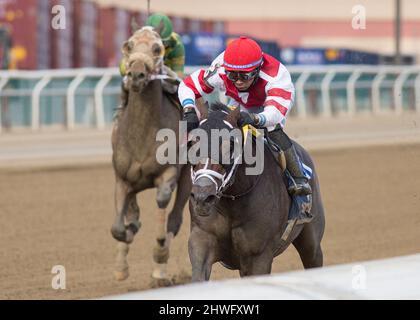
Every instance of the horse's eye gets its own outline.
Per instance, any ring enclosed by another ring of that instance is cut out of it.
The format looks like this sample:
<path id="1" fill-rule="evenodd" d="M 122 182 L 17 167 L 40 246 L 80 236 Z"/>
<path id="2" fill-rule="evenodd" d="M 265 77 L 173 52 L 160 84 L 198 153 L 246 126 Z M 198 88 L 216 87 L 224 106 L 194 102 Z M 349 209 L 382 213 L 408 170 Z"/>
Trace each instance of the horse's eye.
<path id="1" fill-rule="evenodd" d="M 159 56 L 162 52 L 162 48 L 157 44 L 154 44 L 152 47 L 152 51 L 155 56 Z"/>

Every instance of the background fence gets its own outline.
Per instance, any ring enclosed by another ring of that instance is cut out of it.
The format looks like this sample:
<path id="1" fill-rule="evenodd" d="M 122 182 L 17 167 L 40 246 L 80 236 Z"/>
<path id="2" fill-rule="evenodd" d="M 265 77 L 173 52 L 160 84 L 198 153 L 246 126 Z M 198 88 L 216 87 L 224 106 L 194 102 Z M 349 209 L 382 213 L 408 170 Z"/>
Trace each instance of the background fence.
<path id="1" fill-rule="evenodd" d="M 79 69 L 28 71 L 0 71 L 0 132 L 17 127 L 26 127 L 36 130 L 45 127 L 57 125 L 70 130 L 79 127 L 95 127 L 101 129 L 111 124 L 114 110 L 119 104 L 120 83 L 121 79 L 118 69 Z M 351 116 L 362 113 L 376 114 L 390 112 L 397 114 L 405 112 L 420 112 L 420 66 L 401 67 L 393 66 L 363 66 L 335 65 L 333 66 L 293 66 L 289 67 L 296 89 L 296 100 L 290 115 L 302 118 L 309 117 L 331 117 L 345 115 Z M 187 73 L 194 71 L 197 67 L 188 67 Z"/>

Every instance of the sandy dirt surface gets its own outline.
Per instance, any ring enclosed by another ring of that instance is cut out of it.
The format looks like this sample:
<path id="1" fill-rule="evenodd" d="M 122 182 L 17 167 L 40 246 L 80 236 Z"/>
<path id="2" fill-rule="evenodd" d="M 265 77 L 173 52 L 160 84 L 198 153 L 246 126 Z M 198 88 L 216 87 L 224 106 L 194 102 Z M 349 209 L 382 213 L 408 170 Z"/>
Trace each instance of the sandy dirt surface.
<path id="1" fill-rule="evenodd" d="M 33 168 L 45 167 L 80 166 L 103 164 L 108 164 L 112 153 L 110 140 L 111 132 L 109 127 L 101 130 L 81 128 L 71 131 L 67 131 L 59 127 L 43 128 L 35 133 L 28 130 L 14 128 L 11 132 L 7 132 L 0 134 L 0 169 Z M 420 143 L 420 113 L 407 112 L 396 117 L 392 112 L 373 116 L 368 114 L 359 114 L 353 117 L 317 118 L 300 119 L 295 117 L 288 119 L 286 130 L 290 137 L 298 141 L 310 151 L 319 150 L 333 150 L 339 148 L 366 146 L 391 145 Z"/>
<path id="2" fill-rule="evenodd" d="M 92 298 L 146 289 L 150 288 L 154 236 L 155 190 L 147 191 L 138 196 L 143 226 L 131 247 L 129 256 L 130 278 L 122 283 L 113 280 L 113 267 L 116 242 L 112 238 L 109 230 L 114 217 L 113 202 L 113 173 L 110 165 L 101 165 L 86 167 L 59 167 L 51 169 L 0 169 L 0 299 L 67 299 Z M 312 152 L 319 174 L 326 211 L 327 226 L 323 242 L 325 265 L 383 258 L 420 252 L 420 144 L 325 150 Z M 173 242 L 169 267 L 170 274 L 183 275 L 190 273 L 190 266 L 186 247 L 189 229 L 189 217 L 187 208 L 184 213 L 184 222 L 180 234 Z M 291 247 L 282 255 L 276 258 L 273 267 L 273 272 L 303 269 L 295 249 Z M 66 272 L 66 290 L 55 290 L 50 286 L 53 275 L 50 271 L 54 265 L 64 265 Z M 217 264 L 213 267 L 212 279 L 237 278 L 238 272 L 228 270 Z"/>

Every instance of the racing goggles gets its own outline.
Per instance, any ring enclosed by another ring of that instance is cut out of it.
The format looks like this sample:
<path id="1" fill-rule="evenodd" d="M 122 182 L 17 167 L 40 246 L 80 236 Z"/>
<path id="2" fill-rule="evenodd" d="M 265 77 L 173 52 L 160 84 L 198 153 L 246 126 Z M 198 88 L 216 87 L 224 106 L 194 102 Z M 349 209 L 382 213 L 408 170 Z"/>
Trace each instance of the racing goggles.
<path id="1" fill-rule="evenodd" d="M 227 78 L 233 82 L 235 82 L 239 80 L 243 81 L 247 81 L 254 78 L 257 74 L 258 74 L 259 70 L 258 68 L 254 70 L 249 72 L 245 72 L 229 71 L 226 70 L 226 72 Z"/>

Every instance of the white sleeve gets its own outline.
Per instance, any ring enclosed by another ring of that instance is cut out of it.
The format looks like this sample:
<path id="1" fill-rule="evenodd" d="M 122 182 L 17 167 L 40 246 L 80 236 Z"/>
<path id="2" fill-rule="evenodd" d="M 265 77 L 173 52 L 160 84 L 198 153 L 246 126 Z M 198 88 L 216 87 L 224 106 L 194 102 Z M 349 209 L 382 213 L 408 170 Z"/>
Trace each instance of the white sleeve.
<path id="1" fill-rule="evenodd" d="M 272 78 L 265 75 L 265 77 L 269 80 L 265 88 L 266 94 L 266 98 L 264 104 L 264 111 L 260 114 L 265 127 L 270 127 L 279 124 L 284 127 L 287 116 L 293 105 L 295 91 L 290 74 L 286 68 L 281 64 L 277 76 Z"/>
<path id="2" fill-rule="evenodd" d="M 218 56 L 207 70 L 201 69 L 197 70 L 190 75 L 185 78 L 181 83 L 178 90 L 178 96 L 181 103 L 184 108 L 191 106 L 195 107 L 195 102 L 197 98 L 204 97 L 212 93 L 214 89 L 218 90 L 222 90 L 224 85 L 223 80 L 220 76 L 218 72 L 223 72 L 223 67 L 220 66 L 223 62 L 223 53 Z"/>
<path id="3" fill-rule="evenodd" d="M 191 105 L 195 106 L 196 95 L 192 89 L 183 81 L 182 81 L 179 86 L 178 91 L 178 96 L 181 103 L 183 107 L 191 106 Z"/>
<path id="4" fill-rule="evenodd" d="M 260 119 L 261 126 L 269 128 L 270 127 L 277 126 L 275 125 L 280 124 L 283 128 L 285 123 L 286 118 L 276 107 L 272 106 L 266 106 L 268 107 L 264 107 L 264 111 L 258 114 L 258 116 Z"/>

